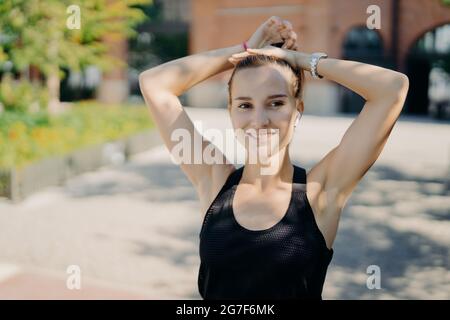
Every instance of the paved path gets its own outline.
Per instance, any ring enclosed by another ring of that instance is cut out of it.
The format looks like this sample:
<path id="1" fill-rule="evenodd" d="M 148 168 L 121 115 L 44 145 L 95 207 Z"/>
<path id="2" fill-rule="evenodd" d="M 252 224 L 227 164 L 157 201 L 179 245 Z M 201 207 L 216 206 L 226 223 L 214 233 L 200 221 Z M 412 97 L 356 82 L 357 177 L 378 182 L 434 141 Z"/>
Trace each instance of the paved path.
<path id="1" fill-rule="evenodd" d="M 171 163 L 169 155 L 163 145 L 136 156 L 127 164 L 115 167 L 107 167 L 72 179 L 63 187 L 51 187 L 30 197 L 20 204 L 12 204 L 5 200 L 0 200 L 0 299 L 14 291 L 13 297 L 24 296 L 29 297 L 31 288 L 42 285 L 48 277 L 42 270 L 56 274 L 49 281 L 59 285 L 66 282 L 66 270 L 69 265 L 79 265 L 83 278 L 114 286 L 105 296 L 146 297 L 157 299 L 200 299 L 197 289 L 198 255 L 198 236 L 201 220 L 196 193 L 178 167 Z M 329 270 L 323 294 L 324 299 L 450 299 L 450 193 L 445 191 L 444 182 L 450 161 L 450 125 L 403 117 L 396 125 L 381 156 L 360 183 L 345 207 L 336 241 L 334 245 L 335 255 Z M 308 169 L 337 144 L 352 121 L 352 117 L 317 117 L 304 114 L 291 147 L 291 153 L 295 163 Z M 188 109 L 191 118 L 203 120 L 203 129 L 230 127 L 227 111 L 222 109 Z M 368 265 L 378 265 L 381 270 L 381 290 L 369 290 L 366 285 Z M 99 297 L 96 284 L 84 291 L 87 297 Z M 22 273 L 1 272 L 11 265 L 21 267 Z M 11 278 L 19 274 L 23 275 L 16 286 L 11 286 Z M 61 297 L 67 297 L 67 293 L 61 293 Z"/>

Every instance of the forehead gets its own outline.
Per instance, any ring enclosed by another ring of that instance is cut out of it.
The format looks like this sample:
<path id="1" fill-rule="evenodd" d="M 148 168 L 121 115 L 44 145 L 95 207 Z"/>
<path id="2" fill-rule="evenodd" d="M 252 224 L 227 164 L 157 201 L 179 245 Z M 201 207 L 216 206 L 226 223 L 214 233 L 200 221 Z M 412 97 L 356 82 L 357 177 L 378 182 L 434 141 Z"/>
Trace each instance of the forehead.
<path id="1" fill-rule="evenodd" d="M 289 95 L 289 81 L 290 81 L 288 73 L 279 66 L 269 65 L 247 68 L 236 71 L 232 83 L 232 95 L 236 97 L 239 96 L 247 96 L 256 98 L 261 97 L 265 98 L 266 95 L 283 93 Z"/>

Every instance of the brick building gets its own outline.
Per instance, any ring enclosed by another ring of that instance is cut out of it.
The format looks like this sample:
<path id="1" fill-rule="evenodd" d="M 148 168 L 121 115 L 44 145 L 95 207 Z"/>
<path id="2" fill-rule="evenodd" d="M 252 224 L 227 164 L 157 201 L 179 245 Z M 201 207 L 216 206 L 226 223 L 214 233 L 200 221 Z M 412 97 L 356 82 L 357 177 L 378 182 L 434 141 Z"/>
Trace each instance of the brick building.
<path id="1" fill-rule="evenodd" d="M 190 18 L 190 54 L 238 44 L 249 37 L 259 25 L 269 17 L 275 15 L 291 21 L 299 37 L 300 50 L 307 52 L 321 51 L 327 52 L 331 57 L 356 60 L 381 65 L 407 73 L 411 81 L 409 102 L 404 110 L 405 113 L 428 114 L 428 85 L 430 72 L 436 59 L 450 62 L 450 43 L 443 40 L 449 39 L 450 7 L 443 4 L 444 0 L 287 0 L 283 1 L 267 0 L 192 0 Z M 320 80 L 314 80 L 308 77 L 305 92 L 306 112 L 321 114 L 331 114 L 344 111 L 358 111 L 362 103 L 344 89 L 331 82 Z M 188 93 L 189 105 L 202 106 L 226 106 L 226 83 L 231 73 L 225 72 L 193 88 Z M 371 5 L 377 5 L 380 9 L 381 29 L 368 30 L 366 22 L 371 13 L 367 13 L 367 8 Z M 424 51 L 415 50 L 425 36 L 434 38 L 433 48 Z M 435 32 L 438 27 L 446 26 L 445 32 Z M 437 42 L 441 44 L 439 53 L 435 50 Z"/>
<path id="2" fill-rule="evenodd" d="M 151 19 L 138 27 L 137 31 L 142 34 L 144 32 L 152 34 L 157 33 L 162 33 L 169 34 L 187 32 L 191 18 L 191 0 L 153 0 L 153 4 L 162 8 L 161 17 L 153 20 Z M 100 101 L 106 103 L 119 103 L 124 101 L 132 92 L 130 92 L 130 86 L 136 86 L 137 78 L 137 74 L 130 74 L 125 64 L 124 66 L 117 66 L 111 71 L 105 72 L 97 89 L 97 93 L 96 98 Z M 104 41 L 108 46 L 111 55 L 121 60 L 129 62 L 129 44 L 127 38 L 107 37 Z"/>

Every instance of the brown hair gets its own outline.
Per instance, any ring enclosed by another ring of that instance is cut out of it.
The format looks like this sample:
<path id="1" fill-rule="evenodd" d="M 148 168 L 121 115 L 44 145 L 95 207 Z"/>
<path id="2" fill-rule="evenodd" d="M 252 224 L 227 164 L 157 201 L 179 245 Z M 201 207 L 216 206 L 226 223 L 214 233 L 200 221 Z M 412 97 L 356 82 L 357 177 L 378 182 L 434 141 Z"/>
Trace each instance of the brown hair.
<path id="1" fill-rule="evenodd" d="M 302 68 L 295 67 L 291 65 L 286 61 L 282 59 L 271 56 L 257 54 L 259 55 L 251 55 L 239 61 L 236 65 L 234 69 L 228 82 L 228 97 L 229 107 L 231 104 L 231 87 L 234 76 L 236 72 L 241 69 L 263 66 L 273 64 L 275 64 L 288 69 L 292 72 L 295 80 L 291 83 L 295 99 L 303 99 L 303 86 L 305 77 L 304 72 Z"/>

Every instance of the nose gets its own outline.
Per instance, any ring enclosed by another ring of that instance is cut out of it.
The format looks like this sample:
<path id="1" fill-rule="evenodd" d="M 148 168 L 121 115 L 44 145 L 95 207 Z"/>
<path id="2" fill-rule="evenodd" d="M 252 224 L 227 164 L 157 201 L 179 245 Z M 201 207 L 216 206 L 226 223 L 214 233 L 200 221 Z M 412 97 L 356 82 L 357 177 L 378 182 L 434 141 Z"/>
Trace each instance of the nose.
<path id="1" fill-rule="evenodd" d="M 267 127 L 270 121 L 266 111 L 264 110 L 257 110 L 255 113 L 253 121 L 253 128 L 258 129 Z"/>

